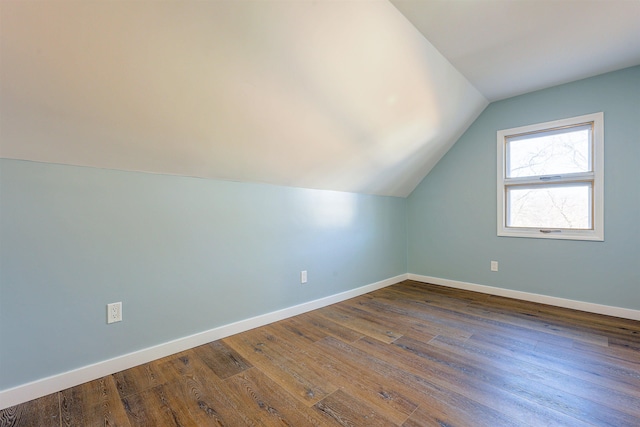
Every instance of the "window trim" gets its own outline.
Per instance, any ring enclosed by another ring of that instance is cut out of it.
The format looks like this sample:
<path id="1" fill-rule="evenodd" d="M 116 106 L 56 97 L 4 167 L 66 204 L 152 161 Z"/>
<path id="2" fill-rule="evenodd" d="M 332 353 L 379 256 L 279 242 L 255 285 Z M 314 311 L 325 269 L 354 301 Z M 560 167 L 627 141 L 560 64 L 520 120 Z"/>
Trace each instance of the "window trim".
<path id="1" fill-rule="evenodd" d="M 497 235 L 504 237 L 517 237 L 551 239 L 604 241 L 604 117 L 603 112 L 599 112 L 575 117 L 501 130 L 497 131 Z M 558 178 L 552 177 L 540 183 L 540 177 L 532 178 L 506 178 L 507 154 L 506 145 L 508 137 L 541 132 L 567 127 L 572 127 L 593 122 L 592 172 L 571 173 L 562 175 Z M 570 183 L 578 181 L 592 181 L 592 229 L 544 229 L 524 227 L 506 227 L 506 220 L 507 216 L 506 207 L 507 200 L 506 193 L 508 185 L 540 185 Z"/>

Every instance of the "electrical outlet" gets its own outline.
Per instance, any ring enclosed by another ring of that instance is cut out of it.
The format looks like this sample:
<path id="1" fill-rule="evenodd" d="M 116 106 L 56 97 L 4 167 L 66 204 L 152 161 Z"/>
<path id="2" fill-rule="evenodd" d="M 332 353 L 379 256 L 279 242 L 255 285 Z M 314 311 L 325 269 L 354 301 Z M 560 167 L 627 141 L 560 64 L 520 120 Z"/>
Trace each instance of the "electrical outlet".
<path id="1" fill-rule="evenodd" d="M 498 270 L 498 261 L 491 261 L 490 267 L 492 272 L 497 272 Z"/>
<path id="2" fill-rule="evenodd" d="M 117 302 L 115 303 L 107 304 L 107 322 L 108 324 L 122 321 L 122 302 Z"/>
<path id="3" fill-rule="evenodd" d="M 300 283 L 303 284 L 307 283 L 307 272 L 308 271 L 305 270 L 301 271 L 300 279 Z"/>

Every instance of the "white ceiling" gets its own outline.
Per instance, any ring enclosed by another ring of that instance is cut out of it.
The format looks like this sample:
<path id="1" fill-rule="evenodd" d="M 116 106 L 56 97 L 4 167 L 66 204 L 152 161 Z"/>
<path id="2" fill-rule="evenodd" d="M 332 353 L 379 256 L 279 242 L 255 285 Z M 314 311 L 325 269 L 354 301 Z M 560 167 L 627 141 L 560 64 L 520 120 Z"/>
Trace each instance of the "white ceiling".
<path id="1" fill-rule="evenodd" d="M 354 1 L 306 0 L 274 1 L 166 1 L 160 2 L 87 0 L 0 1 L 0 156 L 7 158 L 375 194 L 407 196 L 491 100 L 496 99 L 640 63 L 638 24 L 638 1 L 583 2 L 512 1 L 393 1 L 398 9 L 386 0 Z M 587 41 L 587 58 L 580 53 Z"/>
<path id="2" fill-rule="evenodd" d="M 494 101 L 640 64 L 640 0 L 390 0 L 439 51 L 490 101 Z"/>

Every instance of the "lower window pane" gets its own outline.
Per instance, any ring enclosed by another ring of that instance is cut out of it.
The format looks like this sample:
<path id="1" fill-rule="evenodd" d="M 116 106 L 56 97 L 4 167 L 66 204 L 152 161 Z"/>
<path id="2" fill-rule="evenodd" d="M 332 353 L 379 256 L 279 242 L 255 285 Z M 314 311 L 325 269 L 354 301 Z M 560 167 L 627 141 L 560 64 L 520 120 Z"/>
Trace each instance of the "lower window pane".
<path id="1" fill-rule="evenodd" d="M 581 184 L 537 186 L 527 187 L 507 187 L 507 227 L 548 228 L 571 229 L 592 229 L 591 211 L 592 187 L 591 182 Z"/>

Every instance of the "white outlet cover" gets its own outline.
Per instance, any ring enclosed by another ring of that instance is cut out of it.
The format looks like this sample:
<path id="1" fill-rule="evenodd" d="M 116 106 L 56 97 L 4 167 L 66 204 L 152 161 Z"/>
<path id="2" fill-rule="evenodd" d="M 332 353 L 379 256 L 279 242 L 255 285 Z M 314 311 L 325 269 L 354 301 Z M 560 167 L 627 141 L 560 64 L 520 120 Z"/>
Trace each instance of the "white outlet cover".
<path id="1" fill-rule="evenodd" d="M 491 270 L 492 271 L 497 272 L 498 270 L 498 261 L 491 261 L 491 266 L 490 264 Z"/>
<path id="2" fill-rule="evenodd" d="M 113 303 L 107 304 L 107 322 L 108 324 L 122 321 L 122 302 Z"/>
<path id="3" fill-rule="evenodd" d="M 302 284 L 307 283 L 307 271 L 305 270 L 303 271 L 301 271 L 301 276 L 300 276 Z"/>

